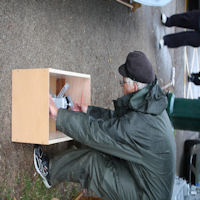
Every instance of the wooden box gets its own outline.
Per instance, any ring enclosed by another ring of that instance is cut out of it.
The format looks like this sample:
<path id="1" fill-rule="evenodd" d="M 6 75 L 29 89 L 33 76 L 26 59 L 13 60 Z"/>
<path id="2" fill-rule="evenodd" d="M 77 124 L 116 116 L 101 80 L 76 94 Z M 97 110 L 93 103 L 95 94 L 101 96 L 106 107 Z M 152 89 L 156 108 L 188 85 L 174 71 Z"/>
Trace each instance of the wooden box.
<path id="1" fill-rule="evenodd" d="M 90 91 L 90 81 L 91 83 L 90 75 L 59 70 L 54 69 L 50 68 L 38 68 L 36 69 L 16 69 L 12 71 L 12 141 L 15 142 L 39 144 L 47 145 L 67 141 L 72 139 L 64 134 L 60 132 L 56 131 L 56 124 L 55 120 L 49 118 L 49 92 L 57 94 L 66 82 L 70 84 L 66 94 L 70 96 L 73 102 L 83 103 L 84 104 L 89 105 L 91 96 Z"/>

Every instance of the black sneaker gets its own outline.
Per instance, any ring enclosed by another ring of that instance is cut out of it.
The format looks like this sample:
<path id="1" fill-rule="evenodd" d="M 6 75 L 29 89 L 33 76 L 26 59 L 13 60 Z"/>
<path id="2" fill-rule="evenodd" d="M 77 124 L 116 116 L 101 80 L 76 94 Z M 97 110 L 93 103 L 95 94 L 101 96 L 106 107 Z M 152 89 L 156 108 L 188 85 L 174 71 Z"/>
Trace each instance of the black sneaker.
<path id="1" fill-rule="evenodd" d="M 51 185 L 49 181 L 49 160 L 47 155 L 43 153 L 41 146 L 37 145 L 36 145 L 34 149 L 34 163 L 36 171 L 39 173 L 42 178 L 44 183 L 47 188 L 51 188 Z"/>
<path id="2" fill-rule="evenodd" d="M 187 78 L 188 82 L 193 82 L 194 80 L 194 76 L 190 75 L 192 76 L 188 76 Z"/>

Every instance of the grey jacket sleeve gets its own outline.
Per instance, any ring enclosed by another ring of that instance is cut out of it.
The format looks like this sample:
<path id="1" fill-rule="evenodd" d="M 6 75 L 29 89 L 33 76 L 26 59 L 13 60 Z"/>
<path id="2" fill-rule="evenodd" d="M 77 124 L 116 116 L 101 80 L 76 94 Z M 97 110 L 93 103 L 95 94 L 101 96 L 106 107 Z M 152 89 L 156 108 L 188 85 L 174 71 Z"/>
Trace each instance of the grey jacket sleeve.
<path id="1" fill-rule="evenodd" d="M 97 119 L 105 119 L 103 120 L 109 119 L 115 116 L 115 112 L 112 110 L 102 108 L 94 106 L 88 106 L 87 114 L 88 114 L 94 118 Z"/>
<path id="2" fill-rule="evenodd" d="M 118 157 L 128 160 L 133 160 L 134 157 L 140 158 L 140 153 L 136 149 L 134 150 L 135 147 L 131 145 L 132 141 L 126 141 L 130 138 L 126 136 L 127 132 L 124 130 L 129 127 L 129 123 L 126 119 L 120 118 L 112 118 L 108 120 L 104 120 L 100 119 L 95 120 L 88 115 L 84 113 L 65 110 L 59 108 L 56 124 L 57 130 L 61 131 L 67 135 L 71 137 L 77 141 L 86 145 L 92 148 L 106 153 Z"/>

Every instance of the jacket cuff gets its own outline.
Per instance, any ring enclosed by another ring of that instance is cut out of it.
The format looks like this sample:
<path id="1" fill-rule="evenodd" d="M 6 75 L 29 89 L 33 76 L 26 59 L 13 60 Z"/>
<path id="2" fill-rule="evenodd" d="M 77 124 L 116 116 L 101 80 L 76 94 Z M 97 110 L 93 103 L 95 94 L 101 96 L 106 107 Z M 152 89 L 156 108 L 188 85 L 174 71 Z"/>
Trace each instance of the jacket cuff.
<path id="1" fill-rule="evenodd" d="M 89 113 L 93 110 L 93 106 L 88 106 L 87 113 L 87 114 L 91 114 Z"/>
<path id="2" fill-rule="evenodd" d="M 56 130 L 62 131 L 62 126 L 63 128 L 62 123 L 63 119 L 66 118 L 66 117 L 68 113 L 69 112 L 65 109 L 59 109 L 57 114 L 56 123 Z"/>

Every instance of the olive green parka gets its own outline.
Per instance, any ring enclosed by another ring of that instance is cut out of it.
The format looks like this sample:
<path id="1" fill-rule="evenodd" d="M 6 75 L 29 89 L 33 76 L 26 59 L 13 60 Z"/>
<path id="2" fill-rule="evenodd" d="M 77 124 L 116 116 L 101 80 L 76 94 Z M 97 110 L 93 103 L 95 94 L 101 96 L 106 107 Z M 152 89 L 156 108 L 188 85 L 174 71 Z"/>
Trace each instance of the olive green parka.
<path id="1" fill-rule="evenodd" d="M 76 151 L 71 151 L 58 159 L 52 161 L 50 173 L 52 173 L 51 182 L 54 184 L 64 180 L 80 182 L 82 186 L 94 191 L 97 195 L 106 200 L 163 200 L 169 200 L 171 199 L 175 174 L 176 152 L 175 143 L 172 126 L 165 110 L 168 104 L 167 99 L 155 81 L 139 91 L 124 96 L 114 101 L 114 111 L 97 107 L 89 106 L 87 114 L 83 113 L 59 109 L 56 123 L 57 129 L 83 144 L 88 146 L 88 149 L 80 149 Z"/>

